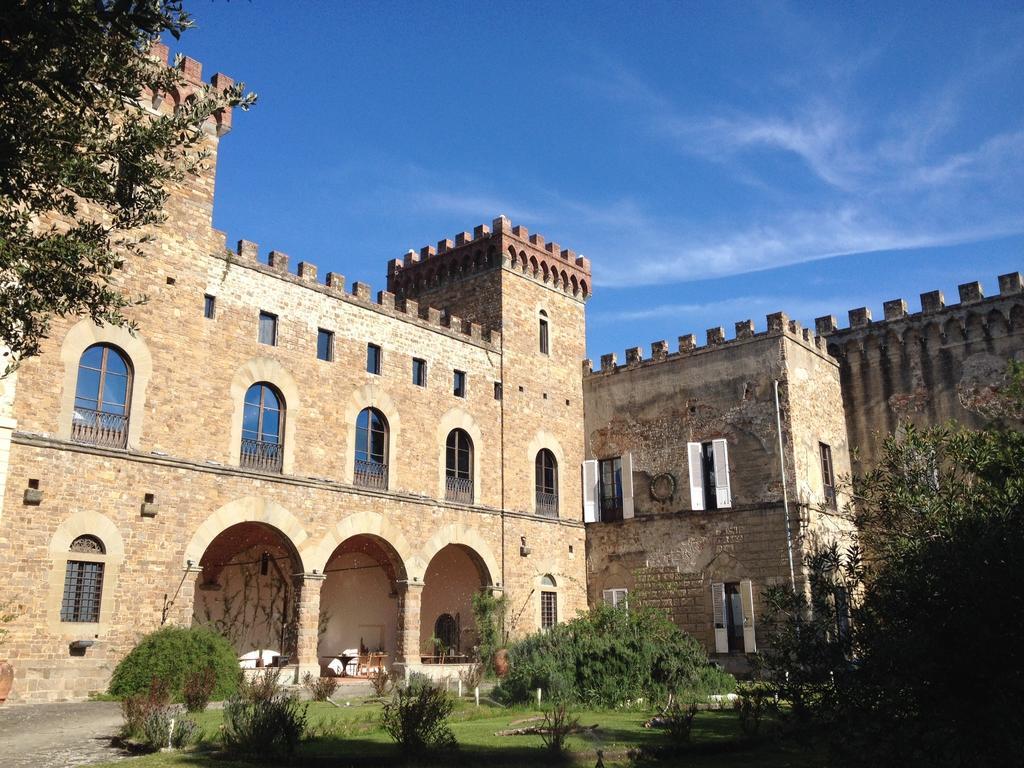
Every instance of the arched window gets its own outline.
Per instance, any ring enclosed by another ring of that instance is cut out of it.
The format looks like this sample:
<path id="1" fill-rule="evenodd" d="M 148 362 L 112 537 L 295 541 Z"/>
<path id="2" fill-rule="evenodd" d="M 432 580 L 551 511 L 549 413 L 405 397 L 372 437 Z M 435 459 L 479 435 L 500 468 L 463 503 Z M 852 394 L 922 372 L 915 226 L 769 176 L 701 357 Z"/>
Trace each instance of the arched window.
<path id="1" fill-rule="evenodd" d="M 451 655 L 460 653 L 460 636 L 458 620 L 450 614 L 446 613 L 440 615 L 434 625 L 434 636 L 437 645 L 436 652 L 440 655 Z"/>
<path id="2" fill-rule="evenodd" d="M 128 434 L 128 419 L 131 393 L 132 371 L 128 358 L 119 350 L 110 344 L 98 344 L 88 347 L 80 358 L 72 423 L 72 439 L 77 442 L 120 448 L 126 447 Z"/>
<path id="3" fill-rule="evenodd" d="M 549 574 L 545 574 L 541 580 L 541 591 L 540 595 L 541 603 L 541 630 L 549 630 L 557 623 L 558 619 L 556 583 L 554 578 Z"/>
<path id="4" fill-rule="evenodd" d="M 543 449 L 538 452 L 535 462 L 536 506 L 536 514 L 552 517 L 558 517 L 558 477 L 557 462 L 553 453 L 547 449 Z"/>
<path id="5" fill-rule="evenodd" d="M 277 389 L 265 382 L 259 382 L 251 385 L 245 396 L 243 414 L 241 450 L 240 463 L 242 467 L 263 471 L 280 472 L 282 468 L 285 407 L 284 398 Z"/>
<path id="6" fill-rule="evenodd" d="M 356 429 L 355 463 L 353 479 L 355 484 L 374 488 L 386 489 L 388 476 L 388 427 L 386 419 L 380 411 L 372 408 L 366 408 L 360 412 L 357 418 Z"/>
<path id="7" fill-rule="evenodd" d="M 75 538 L 69 549 L 74 558 L 67 560 L 60 616 L 62 622 L 95 623 L 99 621 L 103 582 L 105 548 L 101 540 L 91 535 L 85 535 Z"/>
<path id="8" fill-rule="evenodd" d="M 448 435 L 446 443 L 446 500 L 464 503 L 473 503 L 473 446 L 472 441 L 468 433 L 461 429 L 453 429 Z"/>
<path id="9" fill-rule="evenodd" d="M 549 325 L 546 311 L 542 309 L 539 313 L 539 349 L 541 353 L 546 355 L 550 352 L 549 331 Z"/>

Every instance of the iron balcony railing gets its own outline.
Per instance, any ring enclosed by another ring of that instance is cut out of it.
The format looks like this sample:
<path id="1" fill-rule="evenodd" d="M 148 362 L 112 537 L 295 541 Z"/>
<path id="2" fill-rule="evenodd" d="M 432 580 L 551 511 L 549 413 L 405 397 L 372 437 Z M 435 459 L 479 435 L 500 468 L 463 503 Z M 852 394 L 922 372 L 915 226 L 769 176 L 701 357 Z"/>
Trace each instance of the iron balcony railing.
<path id="1" fill-rule="evenodd" d="M 241 467 L 259 471 L 281 473 L 283 460 L 283 445 L 279 443 L 260 440 L 243 438 L 241 445 L 240 463 Z"/>
<path id="2" fill-rule="evenodd" d="M 450 475 L 446 477 L 446 500 L 451 501 L 468 504 L 472 503 L 473 499 L 473 482 L 471 478 L 462 478 Z"/>
<path id="3" fill-rule="evenodd" d="M 601 516 L 600 520 L 605 522 L 620 521 L 623 519 L 623 506 L 621 497 L 601 498 Z"/>
<path id="4" fill-rule="evenodd" d="M 380 489 L 387 489 L 388 481 L 388 465 L 380 462 L 355 459 L 355 463 L 353 480 L 354 484 L 366 487 Z"/>
<path id="5" fill-rule="evenodd" d="M 536 513 L 542 516 L 558 518 L 558 498 L 557 494 L 538 491 L 536 493 Z"/>
<path id="6" fill-rule="evenodd" d="M 72 441 L 106 447 L 125 448 L 127 444 L 128 426 L 128 417 L 125 415 L 75 407 L 73 416 L 72 431 Z"/>

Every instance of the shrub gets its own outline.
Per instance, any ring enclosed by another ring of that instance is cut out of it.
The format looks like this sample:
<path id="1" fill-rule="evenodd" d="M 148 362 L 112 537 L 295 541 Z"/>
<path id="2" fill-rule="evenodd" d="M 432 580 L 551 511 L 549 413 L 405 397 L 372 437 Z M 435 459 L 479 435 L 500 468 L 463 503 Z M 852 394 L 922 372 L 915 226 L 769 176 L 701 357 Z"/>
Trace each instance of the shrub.
<path id="1" fill-rule="evenodd" d="M 454 700 L 445 692 L 436 688 L 423 675 L 412 675 L 406 686 L 396 688 L 390 701 L 385 703 L 381 715 L 381 724 L 406 755 L 420 755 L 431 751 L 454 748 L 457 743 L 447 721 L 454 708 Z"/>
<path id="2" fill-rule="evenodd" d="M 167 706 L 152 711 L 145 721 L 143 728 L 144 743 L 151 749 L 155 751 L 165 748 L 177 749 L 197 741 L 199 734 L 199 727 L 195 720 L 187 716 L 180 706 Z"/>
<path id="3" fill-rule="evenodd" d="M 555 685 L 563 686 L 567 701 L 592 706 L 615 706 L 638 699 L 665 700 L 669 695 L 690 692 L 707 693 L 702 689 L 711 684 L 730 685 L 731 678 L 709 667 L 706 653 L 698 642 L 678 629 L 662 611 L 651 609 L 624 610 L 607 606 L 599 606 L 569 622 L 557 625 L 547 632 L 533 635 L 509 647 L 510 671 L 495 693 L 506 703 L 518 704 L 531 702 L 538 687 L 550 692 Z"/>
<path id="4" fill-rule="evenodd" d="M 307 672 L 303 678 L 303 685 L 310 693 L 313 700 L 319 702 L 328 701 L 334 694 L 338 687 L 338 682 L 335 678 L 315 676 Z"/>
<path id="5" fill-rule="evenodd" d="M 738 688 L 739 696 L 738 707 L 741 729 L 746 736 L 751 737 L 758 735 L 763 717 L 768 709 L 774 703 L 774 691 L 765 683 L 755 682 L 741 684 Z"/>
<path id="6" fill-rule="evenodd" d="M 549 753 L 553 756 L 562 756 L 564 752 L 566 739 L 578 726 L 579 721 L 578 717 L 573 717 L 564 699 L 560 698 L 545 713 L 541 733 L 541 738 Z"/>
<path id="7" fill-rule="evenodd" d="M 675 752 L 679 752 L 690 744 L 693 721 L 697 711 L 697 705 L 694 700 L 687 703 L 681 703 L 678 699 L 673 699 L 666 709 L 662 717 L 665 725 L 670 747 Z"/>
<path id="8" fill-rule="evenodd" d="M 483 663 L 475 663 L 468 666 L 461 672 L 459 676 L 464 688 L 471 692 L 480 685 L 484 678 L 486 670 Z"/>
<path id="9" fill-rule="evenodd" d="M 111 694 L 122 698 L 145 692 L 154 676 L 167 685 L 173 699 L 181 701 L 186 680 L 208 668 L 213 670 L 216 680 L 210 695 L 218 699 L 225 699 L 237 690 L 240 673 L 235 652 L 226 639 L 210 630 L 203 628 L 164 627 L 146 636 L 116 667 L 109 688 Z"/>
<path id="10" fill-rule="evenodd" d="M 368 676 L 376 698 L 381 698 L 386 695 L 393 682 L 392 675 L 388 669 L 382 667 Z"/>
<path id="11" fill-rule="evenodd" d="M 496 597 L 489 592 L 475 592 L 472 597 L 472 610 L 478 637 L 476 652 L 479 661 L 483 666 L 483 674 L 495 673 L 493 666 L 495 653 L 498 649 L 502 648 L 506 640 L 504 629 L 507 600 L 507 596 Z"/>
<path id="12" fill-rule="evenodd" d="M 237 693 L 226 702 L 224 712 L 223 738 L 227 749 L 239 753 L 263 757 L 292 756 L 306 730 L 308 706 L 299 702 L 294 694 L 283 691 L 278 684 L 279 670 L 269 670 L 241 684 Z"/>
<path id="13" fill-rule="evenodd" d="M 151 677 L 148 690 L 124 698 L 121 703 L 122 716 L 125 722 L 121 733 L 128 738 L 141 739 L 145 737 L 146 724 L 153 714 L 167 708 L 171 700 L 171 696 L 168 685 L 157 677 Z"/>
<path id="14" fill-rule="evenodd" d="M 182 697 L 188 712 L 201 712 L 207 708 L 217 681 L 216 671 L 211 667 L 206 667 L 205 669 L 191 673 L 186 679 L 182 691 Z"/>

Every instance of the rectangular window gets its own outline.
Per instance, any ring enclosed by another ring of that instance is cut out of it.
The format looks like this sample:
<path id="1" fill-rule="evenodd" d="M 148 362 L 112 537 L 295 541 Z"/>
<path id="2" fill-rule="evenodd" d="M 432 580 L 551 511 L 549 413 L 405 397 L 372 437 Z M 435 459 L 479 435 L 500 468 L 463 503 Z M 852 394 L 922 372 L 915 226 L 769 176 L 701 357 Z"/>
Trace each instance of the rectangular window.
<path id="1" fill-rule="evenodd" d="M 412 383 L 417 386 L 422 387 L 426 387 L 427 377 L 427 364 L 425 360 L 417 358 L 413 358 L 412 363 Z"/>
<path id="2" fill-rule="evenodd" d="M 717 510 L 731 507 L 731 488 L 729 474 L 727 441 L 722 438 L 709 441 L 688 443 L 688 462 L 691 498 L 691 509 L 696 510 Z"/>
<path id="3" fill-rule="evenodd" d="M 705 442 L 701 444 L 701 456 L 703 480 L 704 498 L 704 510 L 718 510 L 716 488 L 717 487 L 713 447 L 712 442 Z"/>
<path id="4" fill-rule="evenodd" d="M 819 443 L 823 484 L 823 490 L 826 504 L 834 509 L 836 505 L 836 493 L 831 449 L 829 445 L 823 443 Z"/>
<path id="5" fill-rule="evenodd" d="M 557 593 L 548 591 L 541 591 L 541 630 L 547 630 L 553 627 L 557 622 Z"/>
<path id="6" fill-rule="evenodd" d="M 494 382 L 494 399 L 500 402 L 503 398 L 503 388 L 501 382 Z"/>
<path id="7" fill-rule="evenodd" d="M 620 521 L 623 517 L 623 504 L 622 471 L 621 456 L 599 461 L 600 469 L 600 521 Z"/>
<path id="8" fill-rule="evenodd" d="M 334 332 L 320 328 L 322 329 L 318 329 L 317 342 L 317 359 L 324 361 L 333 361 L 334 353 Z"/>
<path id="9" fill-rule="evenodd" d="M 366 371 L 372 374 L 379 375 L 381 371 L 381 348 L 373 344 L 368 344 L 367 349 L 367 354 Z"/>
<path id="10" fill-rule="evenodd" d="M 278 322 L 278 317 L 271 313 L 261 311 L 259 317 L 259 342 L 265 344 L 275 346 L 277 345 Z"/>
<path id="11" fill-rule="evenodd" d="M 623 588 L 615 588 L 603 590 L 603 600 L 605 604 L 614 607 L 620 607 L 628 611 L 628 591 Z"/>
<path id="12" fill-rule="evenodd" d="M 61 621 L 71 622 L 97 623 L 99 619 L 104 563 L 76 561 L 67 561 L 61 612 Z"/>
<path id="13" fill-rule="evenodd" d="M 547 319 L 541 319 L 539 323 L 539 340 L 540 352 L 545 355 L 549 354 L 549 327 Z"/>
<path id="14" fill-rule="evenodd" d="M 207 319 L 213 319 L 215 315 L 215 304 L 216 300 L 214 296 L 207 294 L 204 297 L 204 317 Z"/>
<path id="15" fill-rule="evenodd" d="M 456 397 L 465 398 L 466 396 L 466 373 L 462 371 L 456 370 L 454 372 L 453 385 L 453 393 Z"/>

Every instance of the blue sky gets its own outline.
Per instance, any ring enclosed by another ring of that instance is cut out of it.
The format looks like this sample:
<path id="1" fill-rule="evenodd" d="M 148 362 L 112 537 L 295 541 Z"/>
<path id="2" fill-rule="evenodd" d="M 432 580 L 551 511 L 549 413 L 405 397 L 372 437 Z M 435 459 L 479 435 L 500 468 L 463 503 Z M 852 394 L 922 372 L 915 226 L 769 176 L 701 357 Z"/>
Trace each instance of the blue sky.
<path id="1" fill-rule="evenodd" d="M 941 288 L 952 303 L 959 283 L 980 279 L 988 295 L 997 292 L 996 275 L 1024 269 L 1024 7 L 1019 3 L 555 3 L 193 2 L 186 3 L 198 24 L 171 48 L 202 60 L 206 77 L 218 70 L 244 81 L 261 96 L 253 111 L 235 116 L 234 131 L 221 144 L 215 223 L 232 242 L 243 237 L 317 265 L 383 289 L 387 260 L 490 220 L 500 213 L 593 260 L 595 293 L 588 306 L 588 354 L 592 357 L 655 341 L 723 325 L 731 339 L 735 322 L 751 317 L 762 331 L 766 314 L 780 309 L 809 324 L 815 317 L 866 305 L 880 318 L 882 301 L 903 296 L 916 311 L 918 293 Z"/>

